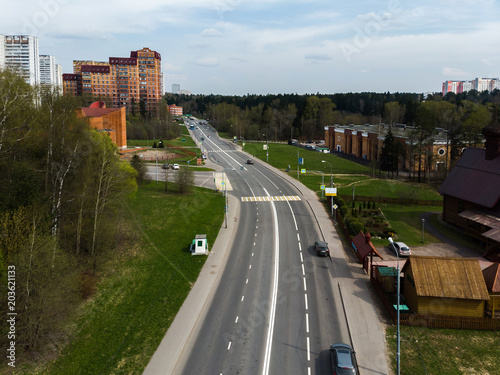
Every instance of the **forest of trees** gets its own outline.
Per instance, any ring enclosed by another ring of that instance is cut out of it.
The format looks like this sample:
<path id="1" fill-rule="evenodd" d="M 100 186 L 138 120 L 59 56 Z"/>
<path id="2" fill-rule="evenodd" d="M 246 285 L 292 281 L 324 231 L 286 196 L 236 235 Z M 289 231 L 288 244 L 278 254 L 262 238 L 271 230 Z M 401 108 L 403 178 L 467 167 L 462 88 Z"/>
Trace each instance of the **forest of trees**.
<path id="1" fill-rule="evenodd" d="M 60 334 L 61 323 L 74 312 L 75 306 L 87 296 L 92 287 L 88 283 L 99 269 L 100 262 L 107 253 L 118 248 L 117 243 L 127 235 L 121 228 L 120 213 L 124 208 L 125 199 L 137 190 L 136 171 L 129 163 L 120 160 L 117 149 L 107 134 L 90 129 L 86 122 L 76 117 L 75 110 L 79 103 L 74 98 L 46 89 L 33 88 L 10 70 L 2 70 L 0 74 L 0 257 L 1 296 L 7 296 L 7 268 L 15 271 L 15 305 L 7 305 L 6 298 L 0 306 L 0 312 L 5 318 L 9 307 L 23 317 L 17 321 L 15 338 L 18 356 L 25 352 L 35 352 Z M 4 349 L 8 340 L 6 324 L 2 324 L 0 335 Z"/>
<path id="2" fill-rule="evenodd" d="M 307 139 L 324 139 L 324 127 L 329 125 L 368 124 L 386 123 L 392 125 L 398 123 L 425 129 L 420 136 L 428 136 L 428 129 L 443 128 L 449 131 L 451 138 L 476 138 L 481 136 L 479 130 L 491 121 L 494 105 L 498 106 L 500 99 L 500 90 L 479 93 L 473 90 L 466 93 L 457 95 L 450 93 L 444 97 L 440 94 L 428 95 L 405 93 L 359 93 L 300 95 L 296 94 L 262 95 L 231 96 L 213 95 L 188 95 L 166 94 L 165 99 L 168 104 L 176 104 L 183 107 L 184 113 L 190 113 L 211 121 L 217 129 L 230 135 L 250 139 L 286 140 L 290 138 Z"/>

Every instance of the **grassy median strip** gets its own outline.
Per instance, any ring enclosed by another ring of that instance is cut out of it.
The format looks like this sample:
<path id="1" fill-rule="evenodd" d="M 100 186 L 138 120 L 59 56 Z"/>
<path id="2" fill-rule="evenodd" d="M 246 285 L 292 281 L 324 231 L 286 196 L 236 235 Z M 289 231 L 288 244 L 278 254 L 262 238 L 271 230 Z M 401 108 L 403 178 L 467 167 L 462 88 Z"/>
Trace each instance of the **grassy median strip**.
<path id="1" fill-rule="evenodd" d="M 207 256 L 192 256 L 189 252 L 189 244 L 196 234 L 206 234 L 211 247 L 222 224 L 224 201 L 223 196 L 204 189 L 194 188 L 191 194 L 182 195 L 175 192 L 164 193 L 164 185 L 151 184 L 141 186 L 134 198 L 129 201 L 130 216 L 126 221 L 131 229 L 137 232 L 137 243 L 124 254 L 115 254 L 103 270 L 102 281 L 94 298 L 86 304 L 76 324 L 75 335 L 60 357 L 41 373 L 60 374 L 138 374 L 142 372 L 156 349 L 194 283 L 205 261 Z"/>

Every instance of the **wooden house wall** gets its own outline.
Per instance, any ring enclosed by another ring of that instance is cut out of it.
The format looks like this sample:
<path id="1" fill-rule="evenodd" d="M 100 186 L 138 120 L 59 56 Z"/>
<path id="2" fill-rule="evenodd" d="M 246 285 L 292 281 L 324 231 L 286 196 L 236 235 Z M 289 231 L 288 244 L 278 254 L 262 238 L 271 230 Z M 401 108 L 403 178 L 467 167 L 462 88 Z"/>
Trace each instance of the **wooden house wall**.
<path id="1" fill-rule="evenodd" d="M 417 313 L 422 314 L 444 315 L 453 316 L 482 317 L 484 316 L 485 305 L 485 301 L 479 300 L 467 300 L 431 297 L 418 297 L 418 308 Z"/>

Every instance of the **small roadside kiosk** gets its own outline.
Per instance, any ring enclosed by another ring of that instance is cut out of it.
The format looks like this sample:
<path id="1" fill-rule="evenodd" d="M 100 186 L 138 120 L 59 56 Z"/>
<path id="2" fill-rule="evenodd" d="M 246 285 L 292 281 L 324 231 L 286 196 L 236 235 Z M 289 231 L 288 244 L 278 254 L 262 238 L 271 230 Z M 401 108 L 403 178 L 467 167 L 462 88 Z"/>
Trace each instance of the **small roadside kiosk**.
<path id="1" fill-rule="evenodd" d="M 190 250 L 192 255 L 208 255 L 208 245 L 207 241 L 206 234 L 197 234 L 193 240 L 191 245 L 190 246 Z"/>

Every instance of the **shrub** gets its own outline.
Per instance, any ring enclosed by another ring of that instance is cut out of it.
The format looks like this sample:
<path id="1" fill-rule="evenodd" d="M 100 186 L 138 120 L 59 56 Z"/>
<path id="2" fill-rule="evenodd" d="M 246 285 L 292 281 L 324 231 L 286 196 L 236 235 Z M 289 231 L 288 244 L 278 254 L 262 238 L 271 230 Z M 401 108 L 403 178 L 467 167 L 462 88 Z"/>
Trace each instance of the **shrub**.
<path id="1" fill-rule="evenodd" d="M 363 225 L 361 223 L 358 219 L 354 217 L 351 217 L 347 219 L 345 223 L 348 230 L 351 235 L 354 236 L 356 235 L 363 229 Z"/>

